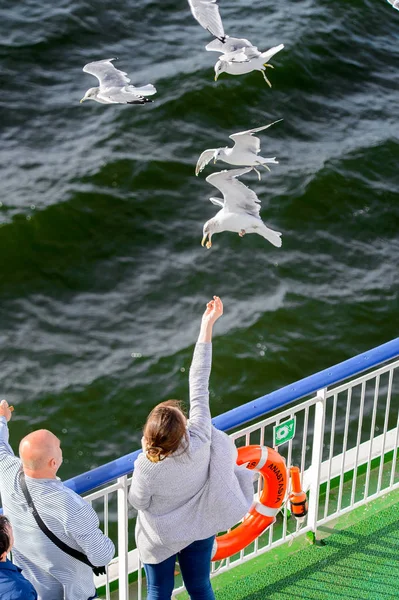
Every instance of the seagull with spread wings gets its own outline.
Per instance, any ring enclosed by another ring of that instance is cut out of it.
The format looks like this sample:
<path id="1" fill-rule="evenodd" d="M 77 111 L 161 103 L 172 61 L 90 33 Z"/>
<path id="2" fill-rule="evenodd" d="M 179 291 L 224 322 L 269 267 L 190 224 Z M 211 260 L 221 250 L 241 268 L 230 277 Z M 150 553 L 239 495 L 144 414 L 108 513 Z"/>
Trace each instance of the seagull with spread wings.
<path id="1" fill-rule="evenodd" d="M 196 165 L 195 174 L 198 175 L 213 158 L 215 162 L 219 159 L 229 164 L 239 166 L 252 166 L 258 175 L 259 181 L 261 178 L 260 174 L 256 167 L 263 166 L 266 170 L 270 170 L 267 164 L 278 164 L 276 157 L 270 158 L 266 158 L 259 156 L 260 148 L 260 139 L 252 134 L 265 130 L 283 119 L 281 119 L 270 124 L 233 134 L 228 137 L 234 141 L 234 145 L 232 148 L 228 147 L 205 150 L 200 156 Z"/>
<path id="2" fill-rule="evenodd" d="M 216 38 L 206 46 L 206 50 L 220 52 L 224 54 L 235 52 L 245 47 L 251 48 L 255 48 L 248 39 L 230 37 L 224 33 L 224 27 L 220 15 L 217 0 L 188 0 L 191 11 L 194 17 L 200 25 Z"/>
<path id="3" fill-rule="evenodd" d="M 249 73 L 253 71 L 260 71 L 267 84 L 271 89 L 272 85 L 265 73 L 266 67 L 275 68 L 269 62 L 272 57 L 284 48 L 284 44 L 279 45 L 271 48 L 268 51 L 260 53 L 256 48 L 244 48 L 231 53 L 221 55 L 216 63 L 214 68 L 215 72 L 215 82 L 220 74 L 224 72 L 233 75 L 240 75 Z"/>
<path id="4" fill-rule="evenodd" d="M 265 52 L 261 52 L 248 39 L 230 37 L 225 33 L 223 24 L 220 15 L 217 0 L 188 0 L 191 11 L 194 17 L 200 25 L 216 38 L 206 46 L 206 50 L 222 53 L 215 66 L 215 81 L 222 72 L 237 75 L 248 73 L 254 70 L 262 72 L 263 77 L 271 88 L 271 85 L 265 74 L 265 67 L 273 67 L 267 62 L 278 52 L 285 47 L 283 43 Z"/>
<path id="5" fill-rule="evenodd" d="M 249 172 L 253 168 L 249 167 L 244 169 L 226 170 L 209 175 L 205 180 L 223 193 L 223 200 L 211 197 L 210 201 L 221 208 L 215 216 L 204 224 L 203 231 L 202 246 L 206 245 L 208 249 L 212 246 L 211 235 L 225 231 L 237 232 L 242 238 L 246 233 L 256 233 L 262 236 L 277 248 L 282 246 L 281 233 L 268 228 L 263 222 L 260 216 L 260 201 L 256 194 L 236 178 Z"/>
<path id="6" fill-rule="evenodd" d="M 96 77 L 99 81 L 99 87 L 90 88 L 85 95 L 80 101 L 81 103 L 87 100 L 92 100 L 104 104 L 143 104 L 151 101 L 146 97 L 156 93 L 156 88 L 151 84 L 139 87 L 136 87 L 130 84 L 130 80 L 125 72 L 116 69 L 112 63 L 113 58 L 88 63 L 83 67 L 83 71 Z"/>

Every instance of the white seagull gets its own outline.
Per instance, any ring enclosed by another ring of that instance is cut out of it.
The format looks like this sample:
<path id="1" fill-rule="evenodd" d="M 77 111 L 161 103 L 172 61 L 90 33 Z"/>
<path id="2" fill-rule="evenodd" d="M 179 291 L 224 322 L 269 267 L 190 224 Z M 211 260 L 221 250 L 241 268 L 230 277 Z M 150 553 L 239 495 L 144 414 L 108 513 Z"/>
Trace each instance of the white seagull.
<path id="1" fill-rule="evenodd" d="M 270 171 L 266 164 L 278 164 L 276 157 L 270 158 L 266 158 L 259 156 L 260 148 L 260 139 L 252 134 L 265 130 L 276 123 L 283 121 L 280 119 L 270 124 L 233 134 L 228 137 L 234 141 L 234 145 L 232 148 L 228 147 L 205 150 L 200 156 L 196 165 L 195 174 L 198 175 L 213 158 L 215 164 L 218 159 L 229 164 L 239 166 L 252 166 L 257 173 L 260 181 L 261 177 L 255 166 L 263 166 L 266 170 Z"/>
<path id="2" fill-rule="evenodd" d="M 395 9 L 399 10 L 399 0 L 388 0 L 388 1 Z"/>
<path id="3" fill-rule="evenodd" d="M 247 39 L 230 37 L 225 34 L 223 24 L 220 15 L 217 0 L 188 0 L 192 14 L 199 24 L 216 38 L 206 46 L 206 50 L 227 53 L 234 52 L 244 47 L 256 48 Z"/>
<path id="4" fill-rule="evenodd" d="M 146 97 L 156 93 L 156 88 L 151 84 L 138 87 L 131 85 L 126 73 L 115 68 L 112 62 L 113 58 L 88 63 L 83 67 L 83 71 L 96 77 L 99 81 L 99 87 L 90 88 L 80 102 L 87 100 L 92 100 L 104 104 L 142 104 L 153 101 Z"/>
<path id="5" fill-rule="evenodd" d="M 215 66 L 215 82 L 222 71 L 234 75 L 248 73 L 254 70 L 260 70 L 269 86 L 271 85 L 264 73 L 265 67 L 269 66 L 268 61 L 275 54 L 285 46 L 282 44 L 267 51 L 262 53 L 248 39 L 230 37 L 225 33 L 223 24 L 220 15 L 217 0 L 188 0 L 191 11 L 194 17 L 200 25 L 216 38 L 206 46 L 206 50 L 222 53 L 218 61 Z"/>
<path id="6" fill-rule="evenodd" d="M 272 87 L 270 82 L 265 73 L 266 67 L 275 68 L 268 61 L 277 53 L 284 48 L 284 44 L 279 45 L 271 48 L 268 51 L 260 53 L 256 48 L 243 48 L 235 52 L 221 55 L 215 66 L 215 82 L 221 73 L 225 72 L 232 75 L 237 75 L 246 74 L 256 70 L 261 72 L 263 77 L 268 85 Z"/>
<path id="7" fill-rule="evenodd" d="M 268 228 L 263 222 L 260 216 L 260 201 L 254 192 L 236 178 L 251 171 L 251 167 L 242 169 L 226 170 L 209 175 L 205 180 L 222 192 L 224 200 L 212 197 L 209 201 L 222 208 L 215 216 L 204 224 L 201 246 L 205 245 L 209 249 L 212 245 L 211 239 L 213 234 L 225 231 L 237 232 L 242 238 L 246 233 L 256 233 L 262 236 L 277 248 L 282 246 L 281 233 Z"/>

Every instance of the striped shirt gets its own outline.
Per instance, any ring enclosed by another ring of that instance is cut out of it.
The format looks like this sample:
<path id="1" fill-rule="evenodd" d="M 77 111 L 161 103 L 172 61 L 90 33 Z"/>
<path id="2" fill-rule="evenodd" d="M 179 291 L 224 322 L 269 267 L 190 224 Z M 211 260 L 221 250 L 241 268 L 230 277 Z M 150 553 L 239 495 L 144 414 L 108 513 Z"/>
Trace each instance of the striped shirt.
<path id="1" fill-rule="evenodd" d="M 21 461 L 14 454 L 8 442 L 8 428 L 6 418 L 0 415 L 0 490 L 4 512 L 12 524 L 14 536 L 13 563 L 23 569 L 24 576 L 31 582 L 37 591 L 39 600 L 86 600 L 94 596 L 96 592 L 91 568 L 65 553 L 52 543 L 39 528 L 27 504 L 20 485 Z M 68 488 L 58 479 L 37 479 L 25 476 L 27 486 L 40 516 L 49 529 L 67 545 L 86 554 L 91 563 L 96 566 L 107 565 L 113 556 L 115 549 L 111 540 L 103 534 L 99 528 L 99 520 L 95 511 L 84 499 Z"/>

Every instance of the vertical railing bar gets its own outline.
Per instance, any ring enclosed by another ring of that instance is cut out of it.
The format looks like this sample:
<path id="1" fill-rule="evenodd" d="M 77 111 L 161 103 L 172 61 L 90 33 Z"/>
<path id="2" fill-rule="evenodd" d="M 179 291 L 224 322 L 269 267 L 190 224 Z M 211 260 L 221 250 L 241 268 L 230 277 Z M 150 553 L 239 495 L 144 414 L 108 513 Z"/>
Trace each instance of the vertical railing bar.
<path id="1" fill-rule="evenodd" d="M 137 592 L 138 596 L 138 600 L 142 600 L 143 577 L 142 574 L 142 565 L 139 555 L 138 557 L 138 580 L 137 578 L 138 585 Z"/>
<path id="2" fill-rule="evenodd" d="M 283 524 L 282 539 L 286 539 L 287 535 L 288 519 L 288 514 L 286 509 L 282 510 Z M 292 438 L 288 443 L 288 449 L 286 467 L 287 465 L 287 473 L 291 472 L 290 471 L 290 467 L 292 466 Z M 293 418 L 293 415 L 292 412 L 289 416 L 289 420 Z M 288 488 L 287 491 L 288 493 Z"/>
<path id="3" fill-rule="evenodd" d="M 307 441 L 308 419 L 309 412 L 309 408 L 308 405 L 305 409 L 304 421 L 303 430 L 302 442 L 301 463 L 300 467 L 301 471 L 301 477 L 303 477 L 303 474 L 305 470 L 306 451 Z"/>
<path id="4" fill-rule="evenodd" d="M 259 548 L 259 535 L 255 540 L 254 549 L 254 551 L 257 555 Z"/>
<path id="5" fill-rule="evenodd" d="M 257 496 L 258 496 L 257 500 L 259 500 L 260 495 L 262 492 L 265 484 L 263 475 L 258 471 L 255 471 L 255 476 L 257 479 Z"/>
<path id="6" fill-rule="evenodd" d="M 111 598 L 111 591 L 109 583 L 109 578 L 108 567 L 106 567 L 105 570 L 105 600 L 110 600 Z"/>
<path id="7" fill-rule="evenodd" d="M 110 589 L 109 574 L 109 570 L 108 572 L 109 567 L 107 565 L 106 568 L 106 600 L 110 600 Z"/>
<path id="8" fill-rule="evenodd" d="M 103 498 L 104 502 L 104 533 L 108 538 L 108 531 L 109 533 L 108 524 L 108 505 L 109 497 L 108 493 L 105 493 Z"/>
<path id="9" fill-rule="evenodd" d="M 371 466 L 371 461 L 373 445 L 375 429 L 376 416 L 378 400 L 380 379 L 380 375 L 377 375 L 375 383 L 375 389 L 373 406 L 372 419 L 370 434 L 370 443 L 368 459 L 366 475 L 366 479 L 363 498 L 367 500 L 369 489 L 370 478 Z"/>
<path id="10" fill-rule="evenodd" d="M 306 456 L 307 438 L 308 424 L 309 408 L 308 405 L 305 409 L 303 428 L 302 442 L 301 461 L 300 467 L 301 477 L 302 487 L 303 485 L 303 478 L 306 465 Z M 301 524 L 297 519 L 296 524 L 296 533 L 301 528 Z M 304 490 L 306 494 L 307 490 Z"/>
<path id="11" fill-rule="evenodd" d="M 260 432 L 260 444 L 261 446 L 265 445 L 265 428 L 266 427 L 262 426 Z"/>
<path id="12" fill-rule="evenodd" d="M 394 448 L 393 458 L 391 472 L 390 483 L 390 487 L 392 487 L 394 483 L 395 476 L 396 470 L 397 455 L 398 451 L 399 439 L 399 410 L 398 413 L 396 429 L 396 438 Z"/>
<path id="13" fill-rule="evenodd" d="M 265 426 L 260 427 L 260 446 L 264 446 L 265 444 Z M 257 495 L 258 499 L 260 497 L 262 480 L 263 479 L 259 474 L 257 482 Z M 259 549 L 259 536 L 255 541 L 254 550 L 255 554 L 257 554 Z"/>
<path id="14" fill-rule="evenodd" d="M 108 509 L 109 495 L 108 493 L 105 493 L 103 498 L 104 504 L 104 533 L 108 538 L 109 526 L 109 513 Z M 110 591 L 109 574 L 108 565 L 106 568 L 106 600 L 110 600 Z"/>
<path id="15" fill-rule="evenodd" d="M 288 518 L 286 507 L 284 507 L 284 508 L 281 512 L 283 521 L 282 538 L 282 539 L 286 539 L 287 532 L 287 528 Z"/>
<path id="16" fill-rule="evenodd" d="M 315 412 L 312 451 L 311 472 L 311 481 L 309 493 L 309 503 L 308 522 L 313 532 L 315 538 L 317 534 L 318 513 L 320 486 L 320 476 L 323 448 L 325 421 L 326 401 L 327 387 L 318 391 L 315 404 Z"/>
<path id="17" fill-rule="evenodd" d="M 332 459 L 334 450 L 335 434 L 336 412 L 338 395 L 334 393 L 333 398 L 333 411 L 331 424 L 330 441 L 329 457 L 328 466 L 328 471 L 326 489 L 325 501 L 324 514 L 324 518 L 326 518 L 328 514 L 330 492 L 331 478 Z"/>
<path id="18" fill-rule="evenodd" d="M 128 494 L 127 485 L 127 477 L 126 475 L 117 479 L 121 487 L 117 491 L 117 504 L 118 526 L 118 567 L 119 589 L 119 600 L 128 600 L 129 595 L 128 588 L 128 515 L 127 508 L 128 504 L 127 499 Z"/>
<path id="19" fill-rule="evenodd" d="M 361 394 L 359 410 L 359 415 L 357 436 L 355 458 L 353 476 L 352 488 L 351 495 L 351 505 L 353 505 L 355 501 L 357 475 L 359 455 L 359 449 L 361 442 L 361 435 L 363 423 L 364 406 L 365 396 L 365 392 L 366 384 L 364 380 L 361 385 Z"/>
<path id="20" fill-rule="evenodd" d="M 268 530 L 268 534 L 269 540 L 267 545 L 268 545 L 269 548 L 272 544 L 273 540 L 273 530 L 274 524 L 271 524 L 271 525 Z"/>
<path id="21" fill-rule="evenodd" d="M 392 390 L 393 374 L 392 368 L 389 372 L 388 388 L 387 393 L 387 400 L 385 414 L 383 433 L 383 438 L 381 454 L 381 458 L 378 479 L 377 489 L 377 493 L 380 493 L 381 489 L 383 472 L 385 455 L 386 439 L 389 417 Z"/>
<path id="22" fill-rule="evenodd" d="M 288 471 L 292 465 L 292 439 L 288 442 L 287 466 Z M 293 414 L 291 413 L 289 417 L 289 419 L 291 419 L 293 418 Z"/>
<path id="23" fill-rule="evenodd" d="M 284 538 L 285 539 L 287 535 L 288 523 L 288 499 L 291 493 L 291 486 L 290 467 L 292 466 L 291 461 L 292 463 L 291 459 L 292 457 L 290 451 L 289 453 L 287 463 L 287 479 L 288 477 L 286 494 L 284 500 L 284 506 L 283 515 L 285 527 Z M 291 444 L 293 440 L 290 440 L 289 444 Z"/>
<path id="24" fill-rule="evenodd" d="M 302 523 L 303 523 L 302 519 L 295 519 L 296 524 L 295 528 L 296 534 L 302 527 Z M 304 472 L 302 469 L 300 473 L 301 488 L 306 494 L 306 490 L 304 490 Z"/>
<path id="25" fill-rule="evenodd" d="M 342 500 L 343 490 L 345 471 L 345 464 L 347 448 L 348 432 L 349 428 L 350 416 L 351 405 L 352 391 L 352 387 L 349 387 L 347 394 L 347 402 L 345 419 L 345 423 L 343 443 L 343 447 L 341 469 L 338 499 L 337 508 L 337 512 L 340 512 L 342 505 Z"/>

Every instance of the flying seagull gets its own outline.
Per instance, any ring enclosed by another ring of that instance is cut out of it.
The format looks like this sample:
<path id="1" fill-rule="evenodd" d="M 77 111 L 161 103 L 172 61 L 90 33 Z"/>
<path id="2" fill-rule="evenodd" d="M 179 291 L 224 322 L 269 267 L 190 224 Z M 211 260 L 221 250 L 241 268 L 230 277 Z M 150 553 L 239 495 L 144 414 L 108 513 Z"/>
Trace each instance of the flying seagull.
<path id="1" fill-rule="evenodd" d="M 399 10 L 399 0 L 388 0 L 388 1 L 395 9 Z"/>
<path id="2" fill-rule="evenodd" d="M 200 25 L 216 38 L 206 46 L 206 50 L 227 53 L 234 52 L 244 47 L 256 48 L 247 39 L 230 37 L 225 34 L 223 24 L 220 15 L 217 0 L 188 0 L 191 11 L 194 17 Z"/>
<path id="3" fill-rule="evenodd" d="M 223 24 L 220 15 L 217 0 L 188 0 L 191 11 L 194 17 L 200 25 L 212 35 L 215 39 L 206 46 L 206 50 L 222 53 L 218 61 L 215 66 L 215 81 L 222 71 L 234 75 L 248 73 L 254 70 L 258 70 L 262 72 L 265 79 L 269 86 L 271 85 L 264 73 L 265 67 L 268 66 L 268 60 L 276 53 L 284 47 L 283 45 L 278 46 L 262 53 L 248 39 L 230 37 L 225 33 Z"/>
<path id="4" fill-rule="evenodd" d="M 242 169 L 226 170 L 209 175 L 205 180 L 222 192 L 224 199 L 210 198 L 211 202 L 221 208 L 215 216 L 204 224 L 203 231 L 202 246 L 206 245 L 208 249 L 212 246 L 211 235 L 225 231 L 237 232 L 242 238 L 246 233 L 256 233 L 262 236 L 277 248 L 282 246 L 281 233 L 268 228 L 263 222 L 260 216 L 260 201 L 255 193 L 236 178 L 251 171 L 251 167 Z"/>
<path id="5" fill-rule="evenodd" d="M 243 48 L 235 52 L 221 55 L 215 66 L 215 82 L 221 73 L 225 72 L 232 75 L 237 75 L 246 74 L 256 70 L 261 72 L 263 77 L 270 88 L 272 86 L 265 73 L 266 67 L 275 68 L 268 61 L 276 54 L 284 48 L 283 44 L 270 48 L 268 51 L 260 53 L 256 48 Z"/>
<path id="6" fill-rule="evenodd" d="M 229 164 L 239 166 L 252 166 L 257 173 L 260 181 L 261 178 L 260 174 L 256 166 L 263 166 L 266 170 L 270 170 L 267 164 L 279 164 L 275 157 L 271 158 L 266 158 L 259 156 L 260 148 L 260 139 L 252 134 L 265 130 L 276 123 L 283 121 L 281 119 L 270 124 L 233 134 L 228 137 L 234 141 L 234 145 L 232 148 L 228 147 L 205 150 L 200 156 L 196 165 L 195 174 L 198 175 L 213 158 L 215 163 L 219 159 Z"/>
<path id="7" fill-rule="evenodd" d="M 88 63 L 83 67 L 83 71 L 96 77 L 99 81 L 99 87 L 90 88 L 80 102 L 87 100 L 92 100 L 104 104 L 142 104 L 153 101 L 146 97 L 156 93 L 156 88 L 151 84 L 138 87 L 131 85 L 126 73 L 115 68 L 112 62 L 113 58 Z"/>

